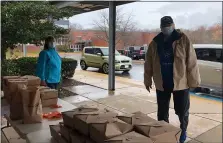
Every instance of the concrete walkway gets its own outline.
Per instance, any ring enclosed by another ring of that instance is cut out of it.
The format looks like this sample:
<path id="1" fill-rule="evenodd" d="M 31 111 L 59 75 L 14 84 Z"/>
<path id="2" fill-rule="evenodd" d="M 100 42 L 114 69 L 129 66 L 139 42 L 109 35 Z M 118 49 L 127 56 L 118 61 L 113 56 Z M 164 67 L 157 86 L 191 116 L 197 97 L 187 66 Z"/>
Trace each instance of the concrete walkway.
<path id="1" fill-rule="evenodd" d="M 62 99 L 78 107 L 84 105 L 101 108 L 106 108 L 120 114 L 128 114 L 133 112 L 140 111 L 155 119 L 156 119 L 157 109 L 155 88 L 153 87 L 152 91 L 149 94 L 144 87 L 143 82 L 120 77 L 116 77 L 116 89 L 113 93 L 108 91 L 108 75 L 103 74 L 96 72 L 91 72 L 87 71 L 77 70 L 73 78 L 74 79 L 86 83 L 90 85 L 67 87 L 64 88 L 79 95 L 64 98 Z M 190 122 L 188 128 L 188 138 L 187 142 L 192 143 L 222 143 L 222 102 L 220 102 L 202 98 L 197 96 L 191 95 Z M 12 128 L 8 128 L 4 130 L 7 137 L 11 143 L 25 143 L 25 140 L 20 139 Z M 179 123 L 178 118 L 175 114 L 173 109 L 173 102 L 171 98 L 170 111 L 170 123 L 175 126 L 179 127 Z"/>
<path id="2" fill-rule="evenodd" d="M 120 77 L 116 77 L 116 88 L 115 92 L 108 92 L 108 76 L 104 74 L 93 72 L 78 70 L 75 74 L 73 78 L 75 80 L 87 83 L 88 85 L 72 87 L 66 87 L 66 89 L 79 95 L 76 96 L 68 97 L 63 99 L 69 102 L 76 106 L 87 105 L 96 107 L 101 108 L 107 108 L 116 112 L 120 114 L 129 113 L 140 111 L 155 119 L 156 119 L 157 109 L 155 89 L 154 86 L 150 93 L 145 89 L 142 82 Z M 194 143 L 205 143 L 209 142 L 216 143 L 222 143 L 222 102 L 217 101 L 213 100 L 207 99 L 193 95 L 191 95 L 190 121 L 188 128 L 188 135 L 189 137 L 187 142 Z M 178 117 L 176 116 L 174 110 L 173 101 L 171 98 L 170 111 L 170 123 L 175 126 L 179 127 Z"/>

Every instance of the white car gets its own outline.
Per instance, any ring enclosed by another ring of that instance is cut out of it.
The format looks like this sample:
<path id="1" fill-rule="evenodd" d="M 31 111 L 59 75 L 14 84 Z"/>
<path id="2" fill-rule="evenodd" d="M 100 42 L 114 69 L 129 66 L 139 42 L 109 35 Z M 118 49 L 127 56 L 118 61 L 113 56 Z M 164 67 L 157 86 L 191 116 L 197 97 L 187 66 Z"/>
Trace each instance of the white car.
<path id="1" fill-rule="evenodd" d="M 194 44 L 193 46 L 196 52 L 197 57 L 198 61 L 199 68 L 201 79 L 201 87 L 206 87 L 210 89 L 214 89 L 220 91 L 222 91 L 222 70 L 223 54 L 222 45 L 206 44 Z"/>
<path id="2" fill-rule="evenodd" d="M 83 50 L 82 57 L 80 61 L 80 65 L 82 69 L 82 70 L 86 70 L 89 67 L 99 68 L 103 71 L 102 72 L 107 74 L 109 71 L 109 59 L 108 61 L 109 55 L 109 51 L 108 47 L 98 47 L 92 46 L 94 47 L 85 47 Z M 127 72 L 131 70 L 132 68 L 132 59 L 126 56 L 121 55 L 116 49 L 115 52 L 115 70 L 118 71 L 125 71 Z"/>

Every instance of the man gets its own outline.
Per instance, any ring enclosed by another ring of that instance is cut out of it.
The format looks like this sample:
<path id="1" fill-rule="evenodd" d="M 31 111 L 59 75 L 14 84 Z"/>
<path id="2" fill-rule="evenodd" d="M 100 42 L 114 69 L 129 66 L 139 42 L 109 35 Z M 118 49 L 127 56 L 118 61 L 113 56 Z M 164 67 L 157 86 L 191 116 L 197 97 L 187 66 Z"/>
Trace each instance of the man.
<path id="1" fill-rule="evenodd" d="M 166 16 L 161 19 L 161 30 L 162 32 L 157 35 L 150 44 L 146 55 L 146 59 L 144 67 L 144 83 L 146 88 L 149 92 L 152 87 L 152 77 L 155 84 L 157 96 L 158 110 L 158 121 L 163 120 L 169 123 L 169 105 L 172 92 L 173 94 L 174 106 L 175 112 L 178 116 L 180 121 L 180 127 L 182 131 L 180 138 L 180 143 L 183 143 L 186 139 L 187 135 L 186 132 L 188 124 L 189 112 L 190 103 L 189 94 L 189 88 L 194 88 L 199 86 L 200 82 L 200 76 L 198 67 L 197 63 L 197 59 L 195 51 L 190 41 L 186 35 L 179 30 L 175 30 L 175 26 L 173 20 L 170 16 Z"/>

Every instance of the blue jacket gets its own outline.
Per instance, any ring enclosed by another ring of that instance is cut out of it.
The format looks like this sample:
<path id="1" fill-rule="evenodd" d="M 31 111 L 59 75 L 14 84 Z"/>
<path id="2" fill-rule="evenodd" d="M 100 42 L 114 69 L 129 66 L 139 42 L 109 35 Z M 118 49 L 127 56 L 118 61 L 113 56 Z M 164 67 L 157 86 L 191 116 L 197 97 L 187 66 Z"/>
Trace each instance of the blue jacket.
<path id="1" fill-rule="evenodd" d="M 61 58 L 55 49 L 56 48 L 51 48 L 47 50 L 42 50 L 39 55 L 37 66 L 37 69 L 36 74 L 41 80 L 46 82 L 49 83 L 58 83 L 60 82 L 61 74 Z"/>

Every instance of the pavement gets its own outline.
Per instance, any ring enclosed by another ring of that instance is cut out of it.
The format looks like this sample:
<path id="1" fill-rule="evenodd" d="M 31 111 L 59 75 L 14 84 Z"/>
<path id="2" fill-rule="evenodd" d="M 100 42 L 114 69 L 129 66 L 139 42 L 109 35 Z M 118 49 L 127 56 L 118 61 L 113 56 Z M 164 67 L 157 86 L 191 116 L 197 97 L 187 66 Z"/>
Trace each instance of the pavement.
<path id="1" fill-rule="evenodd" d="M 155 119 L 156 119 L 157 109 L 155 88 L 153 88 L 150 93 L 145 89 L 143 83 L 137 80 L 120 77 L 116 77 L 116 91 L 108 91 L 108 75 L 96 72 L 77 70 L 73 78 L 78 81 L 87 83 L 88 85 L 66 87 L 64 88 L 79 95 L 74 96 L 69 96 L 62 99 L 78 107 L 84 105 L 101 108 L 106 108 L 118 113 L 119 114 L 127 114 L 135 112 L 140 111 Z M 188 133 L 189 138 L 187 140 L 188 143 L 222 143 L 222 102 L 214 100 L 207 99 L 197 96 L 191 95 L 191 104 L 189 120 Z M 4 130 L 11 143 L 18 142 L 26 142 L 20 139 L 13 129 L 8 128 Z M 179 127 L 179 122 L 178 118 L 174 112 L 173 101 L 171 98 L 170 109 L 170 124 Z"/>

